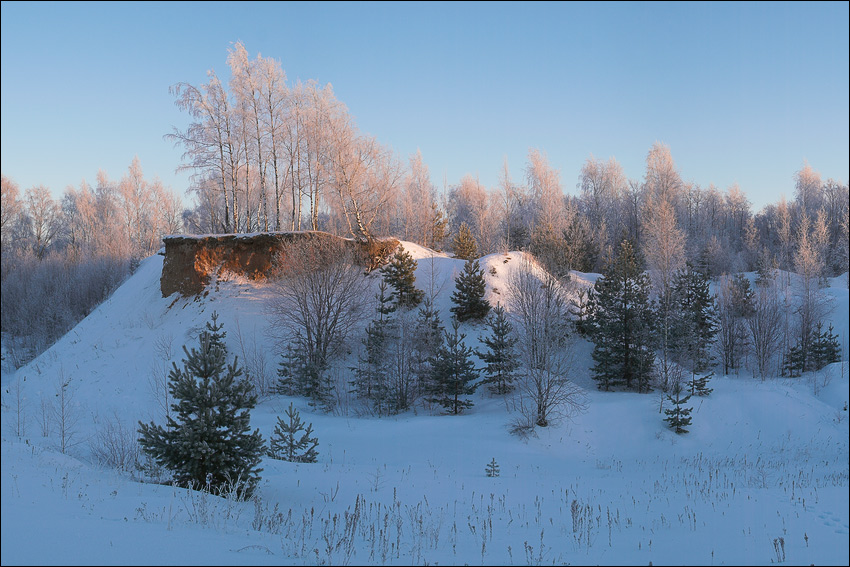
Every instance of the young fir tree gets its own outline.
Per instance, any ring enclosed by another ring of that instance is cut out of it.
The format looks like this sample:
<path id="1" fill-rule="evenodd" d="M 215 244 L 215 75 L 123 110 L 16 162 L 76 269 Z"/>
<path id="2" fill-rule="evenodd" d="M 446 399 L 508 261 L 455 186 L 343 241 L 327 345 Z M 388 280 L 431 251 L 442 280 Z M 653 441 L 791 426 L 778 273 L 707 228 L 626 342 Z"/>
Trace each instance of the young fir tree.
<path id="1" fill-rule="evenodd" d="M 478 377 L 478 373 L 471 358 L 473 350 L 462 342 L 466 335 L 459 332 L 459 322 L 453 318 L 452 325 L 453 333 L 445 332 L 445 344 L 439 348 L 432 362 L 432 372 L 430 384 L 428 401 L 441 404 L 450 414 L 457 415 L 467 408 L 472 407 L 473 403 L 470 399 L 461 397 L 473 394 L 476 387 L 471 383 Z"/>
<path id="2" fill-rule="evenodd" d="M 692 411 L 692 407 L 684 407 L 691 397 L 690 395 L 683 395 L 683 390 L 680 384 L 676 383 L 672 390 L 672 395 L 668 395 L 667 398 L 672 405 L 671 409 L 665 409 L 664 412 L 668 416 L 664 419 L 670 427 L 674 429 L 677 434 L 686 433 L 689 431 L 684 428 L 691 425 L 692 419 L 690 415 Z"/>
<path id="3" fill-rule="evenodd" d="M 575 299 L 570 298 L 571 306 L 571 311 L 575 317 L 575 326 L 576 330 L 580 336 L 585 337 L 589 336 L 590 329 L 589 291 L 586 289 L 579 289 Z"/>
<path id="4" fill-rule="evenodd" d="M 394 337 L 390 314 L 395 311 L 391 296 L 386 295 L 387 285 L 382 280 L 379 285 L 379 292 L 376 296 L 376 318 L 366 327 L 366 336 L 363 340 L 364 352 L 358 359 L 358 366 L 353 369 L 355 378 L 352 383 L 354 393 L 360 398 L 368 401 L 379 416 L 390 412 L 388 406 L 390 402 L 388 356 L 389 343 Z"/>
<path id="5" fill-rule="evenodd" d="M 822 321 L 816 324 L 815 339 L 811 356 L 812 364 L 812 369 L 816 371 L 821 369 L 827 365 L 839 361 L 841 352 L 837 334 L 834 333 L 833 325 L 831 323 L 828 330 L 824 330 Z"/>
<path id="6" fill-rule="evenodd" d="M 418 393 L 423 393 L 428 391 L 432 373 L 432 363 L 439 349 L 443 346 L 445 330 L 441 322 L 439 314 L 430 298 L 426 298 L 418 312 L 416 321 L 414 325 L 413 340 L 413 372 L 416 377 Z"/>
<path id="7" fill-rule="evenodd" d="M 285 421 L 278 416 L 273 436 L 270 440 L 269 456 L 276 459 L 292 462 L 305 463 L 316 463 L 318 454 L 316 448 L 318 444 L 318 439 L 310 436 L 313 432 L 311 423 L 305 429 L 304 424 L 297 409 L 296 410 L 291 402 L 285 413 L 288 419 Z M 299 436 L 299 431 L 305 432 Z"/>
<path id="8" fill-rule="evenodd" d="M 412 308 L 420 305 L 425 293 L 415 287 L 415 271 L 418 264 L 409 253 L 400 244 L 398 249 L 389 263 L 380 270 L 384 281 L 394 290 L 392 296 L 396 306 L 400 308 Z"/>
<path id="9" fill-rule="evenodd" d="M 805 360 L 804 361 L 803 350 L 799 345 L 795 345 L 786 352 L 783 358 L 782 374 L 785 376 L 794 377 L 798 377 L 802 374 Z"/>
<path id="10" fill-rule="evenodd" d="M 805 348 L 801 340 L 794 346 L 784 355 L 783 367 L 783 374 L 792 377 L 799 377 L 803 372 L 820 370 L 827 365 L 840 360 L 840 348 L 837 335 L 833 331 L 832 324 L 827 330 L 823 330 L 823 323 L 818 321 L 808 348 Z"/>
<path id="11" fill-rule="evenodd" d="M 304 371 L 306 364 L 306 360 L 301 349 L 294 348 L 290 343 L 286 348 L 278 368 L 277 373 L 279 377 L 275 390 L 278 394 L 290 396 L 303 395 L 306 381 L 306 375 Z"/>
<path id="12" fill-rule="evenodd" d="M 304 391 L 304 395 L 308 398 L 308 402 L 311 407 L 318 408 L 328 412 L 333 406 L 333 387 L 331 376 L 329 376 L 327 367 L 305 359 L 305 364 L 301 369 L 303 381 L 306 385 Z"/>
<path id="13" fill-rule="evenodd" d="M 209 334 L 212 346 L 223 349 L 224 351 L 228 350 L 224 341 L 226 335 L 226 331 L 223 331 L 223 323 L 218 323 L 218 314 L 214 311 L 211 315 L 211 321 L 209 321 L 205 324 L 206 332 Z"/>
<path id="14" fill-rule="evenodd" d="M 707 277 L 688 263 L 685 270 L 678 271 L 674 279 L 674 290 L 676 319 L 671 336 L 671 349 L 675 354 L 678 363 L 688 365 L 692 371 L 691 386 L 691 395 L 707 396 L 712 390 L 707 386 L 709 379 L 714 375 L 709 370 L 714 360 L 712 349 L 719 328 L 716 302 L 709 289 L 709 282 Z"/>
<path id="15" fill-rule="evenodd" d="M 476 354 L 486 365 L 484 372 L 486 377 L 481 383 L 487 384 L 491 392 L 498 395 L 509 394 L 514 388 L 515 372 L 519 365 L 514 348 L 517 340 L 513 333 L 512 327 L 501 304 L 496 304 L 488 320 L 491 332 L 489 336 L 485 337 L 482 341 L 487 348 L 485 352 L 477 351 Z"/>
<path id="16" fill-rule="evenodd" d="M 609 266 L 604 276 L 599 278 L 589 293 L 590 335 L 595 345 L 592 356 L 595 363 L 592 370 L 599 389 L 606 390 L 622 386 L 642 392 L 648 392 L 654 357 L 653 349 L 654 314 L 649 298 L 650 282 L 648 277 L 643 271 L 630 243 L 623 240 L 619 253 Z"/>
<path id="17" fill-rule="evenodd" d="M 186 354 L 182 370 L 175 363 L 169 375 L 169 390 L 173 399 L 174 418 L 168 416 L 166 427 L 139 422 L 140 444 L 144 452 L 173 473 L 175 481 L 182 486 L 222 488 L 230 483 L 241 482 L 246 494 L 250 494 L 259 480 L 261 469 L 257 468 L 264 450 L 264 443 L 259 431 L 250 432 L 250 410 L 256 406 L 257 398 L 249 381 L 239 379 L 242 373 L 235 358 L 232 364 L 226 364 L 226 351 L 212 330 L 201 332 L 198 349 L 184 350 Z"/>
<path id="18" fill-rule="evenodd" d="M 279 378 L 276 387 L 278 393 L 286 395 L 301 395 L 307 397 L 311 406 L 328 409 L 332 402 L 332 393 L 333 387 L 324 369 L 311 362 L 306 355 L 306 349 L 301 346 L 303 339 L 297 334 L 292 343 L 288 345 L 277 370 Z"/>
<path id="19" fill-rule="evenodd" d="M 488 301 L 484 299 L 485 291 L 485 283 L 483 271 L 480 267 L 478 260 L 467 260 L 464 266 L 464 270 L 456 280 L 456 290 L 450 298 L 455 305 L 451 309 L 458 321 L 463 322 L 469 320 L 478 320 L 486 317 L 491 307 Z"/>
<path id="20" fill-rule="evenodd" d="M 478 257 L 477 244 L 468 225 L 464 222 L 460 226 L 452 244 L 452 248 L 454 252 L 455 258 L 466 260 L 474 259 Z"/>

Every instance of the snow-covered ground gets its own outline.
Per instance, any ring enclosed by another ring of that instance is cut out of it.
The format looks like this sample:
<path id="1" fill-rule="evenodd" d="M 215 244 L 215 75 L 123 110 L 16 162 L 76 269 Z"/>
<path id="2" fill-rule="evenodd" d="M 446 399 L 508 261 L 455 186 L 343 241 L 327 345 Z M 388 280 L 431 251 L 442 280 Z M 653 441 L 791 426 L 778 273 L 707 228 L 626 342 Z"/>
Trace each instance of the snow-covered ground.
<path id="1" fill-rule="evenodd" d="M 133 475 L 94 465 L 89 444 L 111 424 L 135 429 L 137 421 L 159 420 L 161 412 L 148 377 L 168 359 L 180 363 L 184 343 L 191 346 L 214 310 L 224 324 L 231 353 L 266 369 L 271 380 L 279 360 L 266 319 L 268 288 L 236 277 L 213 286 L 208 295 L 196 298 L 160 297 L 161 256 L 153 256 L 108 300 L 45 353 L 15 373 L 3 368 L 1 564 L 536 564 L 813 564 L 848 564 L 848 366 L 847 361 L 848 297 L 846 278 L 835 278 L 825 292 L 832 308 L 831 319 L 845 346 L 844 363 L 833 364 L 814 376 L 761 380 L 746 374 L 713 378 L 711 397 L 694 399 L 693 425 L 685 436 L 671 432 L 659 413 L 657 394 L 597 392 L 588 375 L 590 344 L 578 344 L 574 379 L 588 391 L 588 411 L 522 440 L 507 431 L 513 417 L 504 400 L 488 396 L 485 387 L 474 395 L 475 406 L 458 416 L 437 415 L 421 408 L 389 419 L 358 416 L 351 405 L 333 414 L 316 413 L 302 398 L 267 396 L 252 413 L 252 422 L 268 439 L 277 417 L 292 400 L 319 438 L 319 463 L 299 465 L 265 458 L 257 500 L 243 503 L 162 485 L 139 482 Z M 417 286 L 432 294 L 447 323 L 454 278 L 464 263 L 410 243 L 403 243 L 418 261 Z M 71 378 L 70 449 L 61 455 L 57 428 L 42 436 L 42 399 L 54 405 L 58 377 Z M 490 302 L 506 300 L 505 279 L 523 262 L 521 252 L 482 257 Z M 472 347 L 486 328 L 480 324 L 461 327 Z M 502 473 L 493 479 L 485 474 L 485 466 L 495 458 Z M 578 285 L 590 285 L 598 275 L 574 273 Z M 18 438 L 18 416 L 23 419 L 24 433 Z"/>

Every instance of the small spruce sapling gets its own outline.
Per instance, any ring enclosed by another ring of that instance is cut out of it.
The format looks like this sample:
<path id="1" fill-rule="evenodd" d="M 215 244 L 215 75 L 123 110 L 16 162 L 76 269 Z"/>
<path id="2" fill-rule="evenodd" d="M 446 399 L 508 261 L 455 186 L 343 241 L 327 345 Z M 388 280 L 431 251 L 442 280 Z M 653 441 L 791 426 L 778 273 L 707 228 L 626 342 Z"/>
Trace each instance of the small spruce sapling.
<path id="1" fill-rule="evenodd" d="M 297 410 L 291 402 L 285 413 L 289 420 L 285 421 L 279 416 L 273 435 L 270 440 L 270 449 L 268 455 L 273 458 L 291 462 L 306 463 L 316 463 L 318 454 L 316 448 L 318 444 L 318 439 L 312 436 L 312 424 L 307 425 L 306 430 Z M 297 435 L 301 431 L 305 431 L 301 436 Z"/>
<path id="2" fill-rule="evenodd" d="M 431 369 L 431 378 L 427 386 L 430 396 L 426 400 L 442 405 L 449 414 L 458 415 L 465 409 L 473 406 L 473 400 L 462 397 L 473 394 L 476 386 L 474 382 L 478 377 L 479 373 L 471 359 L 472 349 L 464 344 L 463 339 L 467 336 L 459 332 L 459 323 L 453 318 L 452 325 L 452 333 L 444 332 L 445 344 L 441 345 L 432 360 Z"/>
<path id="3" fill-rule="evenodd" d="M 452 248 L 457 259 L 470 260 L 478 257 L 477 244 L 468 225 L 464 222 L 460 226 L 452 244 Z"/>
<path id="4" fill-rule="evenodd" d="M 488 320 L 491 334 L 482 339 L 482 343 L 487 347 L 487 351 L 476 351 L 476 355 L 487 365 L 484 370 L 486 377 L 483 383 L 487 383 L 491 392 L 498 395 L 509 394 L 514 388 L 514 382 L 519 364 L 514 348 L 517 340 L 513 333 L 513 329 L 501 304 L 497 304 Z"/>
<path id="5" fill-rule="evenodd" d="M 500 469 L 498 464 L 496 461 L 495 456 L 491 462 L 487 464 L 485 470 L 487 477 L 498 477 L 500 473 Z"/>
<path id="6" fill-rule="evenodd" d="M 664 420 L 667 422 L 670 428 L 674 429 L 677 434 L 686 433 L 690 430 L 684 428 L 691 425 L 692 419 L 690 415 L 693 408 L 684 406 L 689 400 L 691 396 L 687 395 L 683 396 L 683 390 L 680 384 L 676 383 L 673 388 L 674 397 L 668 394 L 667 398 L 673 405 L 671 409 L 665 409 L 664 411 L 667 416 Z"/>

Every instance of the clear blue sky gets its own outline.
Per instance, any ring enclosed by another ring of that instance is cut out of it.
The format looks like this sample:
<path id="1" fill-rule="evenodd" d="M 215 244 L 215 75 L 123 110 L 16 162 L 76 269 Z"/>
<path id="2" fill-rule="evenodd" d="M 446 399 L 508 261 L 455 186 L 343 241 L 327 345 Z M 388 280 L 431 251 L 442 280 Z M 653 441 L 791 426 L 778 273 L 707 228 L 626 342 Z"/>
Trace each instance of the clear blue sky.
<path id="1" fill-rule="evenodd" d="M 642 179 L 647 151 L 656 140 L 668 144 L 683 179 L 724 189 L 736 181 L 757 208 L 793 193 L 793 175 L 806 159 L 824 178 L 849 179 L 848 3 L 424 3 L 44 3 L 3 1 L 1 18 L 2 172 L 25 188 L 44 183 L 59 195 L 67 184 L 93 183 L 100 167 L 117 180 L 137 154 L 147 177 L 157 176 L 181 194 L 187 187 L 188 174 L 174 174 L 182 151 L 162 138 L 174 126 L 185 127 L 189 118 L 177 110 L 167 87 L 180 81 L 201 84 L 210 68 L 227 78 L 226 55 L 233 41 L 243 40 L 250 54 L 278 58 L 289 78 L 330 82 L 361 128 L 405 158 L 420 148 L 436 185 L 456 183 L 468 172 L 493 187 L 505 157 L 515 179 L 521 179 L 529 147 L 541 148 L 560 172 L 565 191 L 573 193 L 582 163 L 590 156 L 618 159 L 629 178 Z"/>

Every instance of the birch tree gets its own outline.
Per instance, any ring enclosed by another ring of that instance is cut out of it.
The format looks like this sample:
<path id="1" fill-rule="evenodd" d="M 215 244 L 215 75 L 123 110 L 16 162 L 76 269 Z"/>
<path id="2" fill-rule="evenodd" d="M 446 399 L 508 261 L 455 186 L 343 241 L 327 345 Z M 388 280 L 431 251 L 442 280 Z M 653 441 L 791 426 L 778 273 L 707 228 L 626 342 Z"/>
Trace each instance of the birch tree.
<path id="1" fill-rule="evenodd" d="M 675 316 L 673 312 L 675 307 L 674 302 L 673 286 L 675 274 L 685 265 L 685 239 L 683 233 L 678 229 L 675 213 L 671 204 L 664 200 L 656 202 L 651 200 L 645 205 L 645 233 L 644 237 L 647 265 L 658 296 L 660 314 L 659 321 L 661 333 L 660 339 L 661 355 L 660 365 L 663 388 L 667 389 L 671 370 L 670 335 Z"/>
<path id="2" fill-rule="evenodd" d="M 561 235 L 566 225 L 563 214 L 564 202 L 564 196 L 560 180 L 560 173 L 549 165 L 546 155 L 536 148 L 529 151 L 526 172 L 528 185 L 534 204 L 535 215 L 533 229 L 550 230 L 555 234 Z"/>
<path id="3" fill-rule="evenodd" d="M 44 257 L 49 247 L 60 233 L 61 209 L 53 199 L 48 188 L 42 185 L 37 185 L 26 190 L 24 199 L 26 216 L 28 223 L 29 232 L 32 249 L 36 257 L 40 259 Z"/>
<path id="4" fill-rule="evenodd" d="M 544 427 L 582 411 L 586 408 L 586 401 L 581 390 L 569 379 L 573 369 L 573 340 L 568 319 L 568 302 L 565 289 L 557 279 L 542 271 L 528 260 L 523 260 L 522 266 L 513 273 L 506 286 L 509 296 L 508 305 L 518 337 L 517 350 L 520 354 L 521 365 L 518 371 L 520 375 L 517 385 L 520 395 L 520 409 L 524 419 L 514 425 L 515 431 L 526 430 L 535 426 Z"/>

